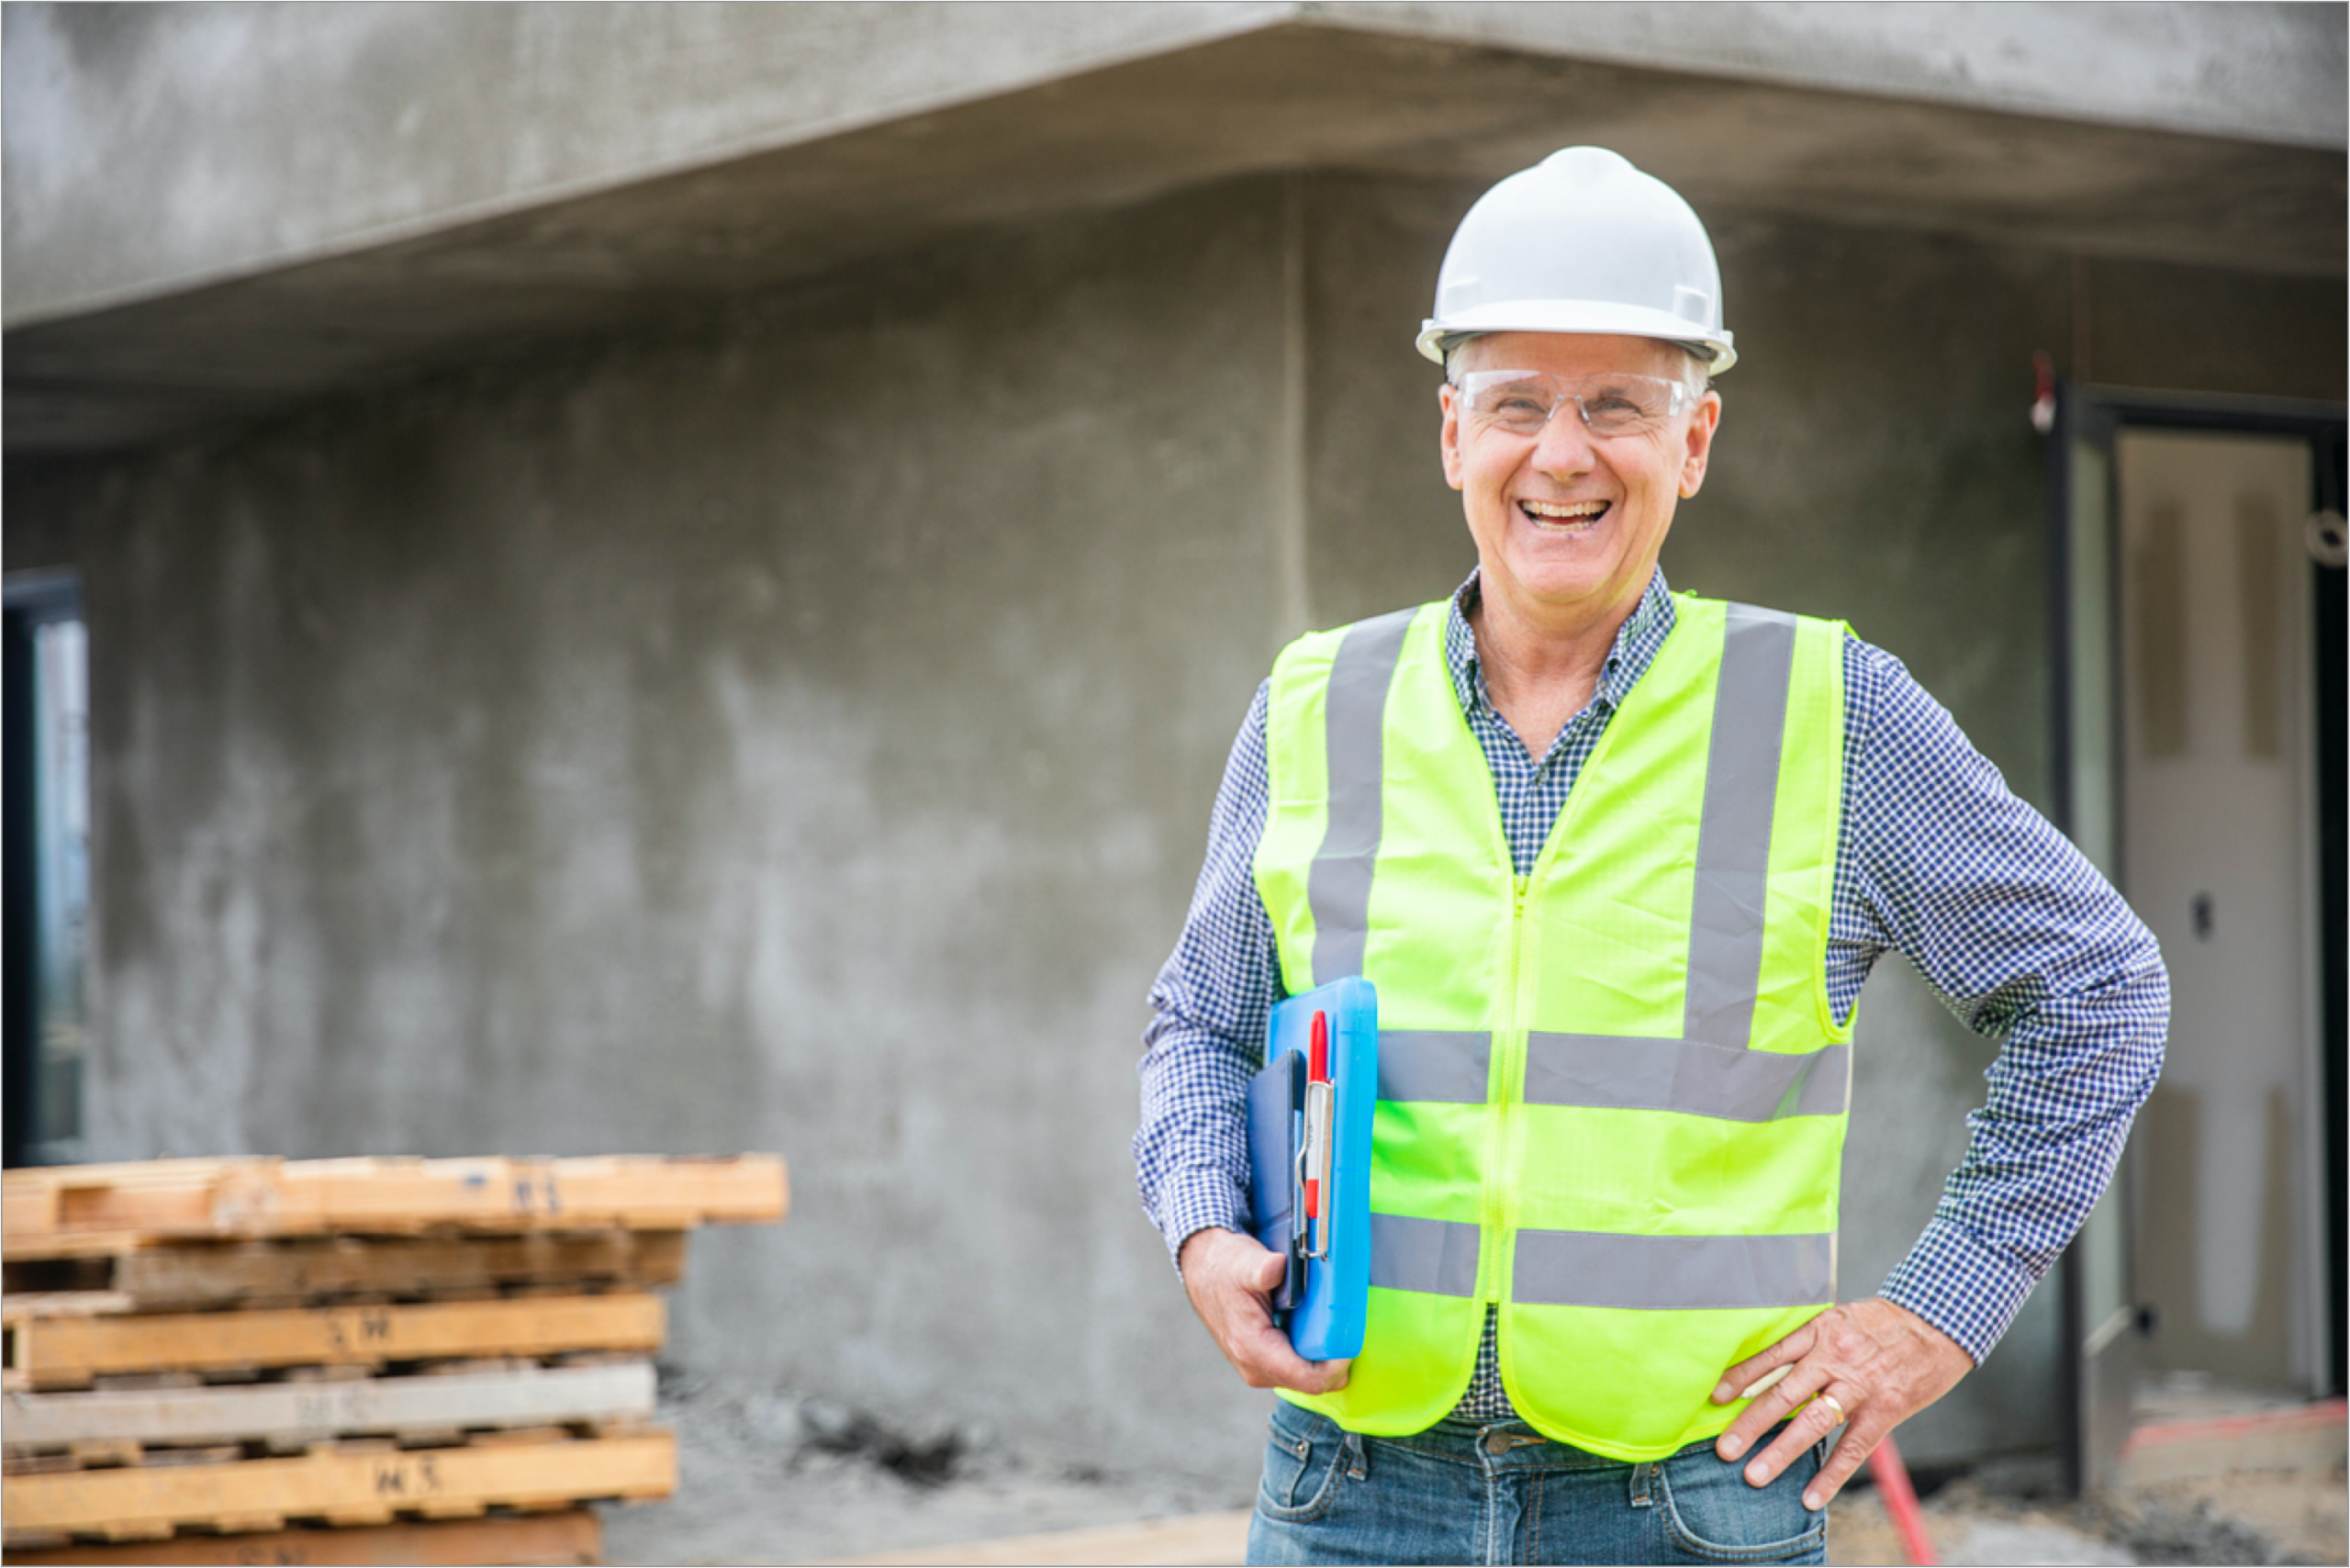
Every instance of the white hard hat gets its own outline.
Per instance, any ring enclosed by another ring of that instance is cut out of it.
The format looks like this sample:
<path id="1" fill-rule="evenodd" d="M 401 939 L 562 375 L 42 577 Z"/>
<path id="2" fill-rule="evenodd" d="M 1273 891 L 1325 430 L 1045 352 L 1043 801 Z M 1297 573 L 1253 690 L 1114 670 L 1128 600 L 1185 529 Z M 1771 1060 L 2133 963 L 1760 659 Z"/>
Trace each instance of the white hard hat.
<path id="1" fill-rule="evenodd" d="M 1710 355 L 1708 373 L 1718 375 L 1737 360 L 1731 333 L 1723 328 L 1718 268 L 1699 218 L 1675 191 L 1610 150 L 1570 147 L 1496 184 L 1477 201 L 1457 228 L 1440 269 L 1434 312 L 1416 340 L 1422 354 L 1441 364 L 1451 342 L 1476 333 L 1512 330 L 1628 334 L 1684 342 Z"/>

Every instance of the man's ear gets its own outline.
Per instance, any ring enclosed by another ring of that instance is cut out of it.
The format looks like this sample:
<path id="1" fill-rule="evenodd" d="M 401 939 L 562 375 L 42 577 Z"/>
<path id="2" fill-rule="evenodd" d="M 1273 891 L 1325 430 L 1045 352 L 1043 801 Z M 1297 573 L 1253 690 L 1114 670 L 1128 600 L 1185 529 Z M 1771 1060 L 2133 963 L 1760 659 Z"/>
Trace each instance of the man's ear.
<path id="1" fill-rule="evenodd" d="M 1722 406 L 1718 394 L 1708 389 L 1693 413 L 1685 435 L 1684 458 L 1678 492 L 1683 499 L 1697 495 L 1705 478 L 1713 438 L 1717 429 Z"/>
<path id="2" fill-rule="evenodd" d="M 1455 388 L 1449 382 L 1439 385 L 1438 395 L 1442 417 L 1439 434 L 1442 468 L 1448 485 L 1457 492 L 1463 487 L 1462 462 L 1459 446 L 1460 424 Z"/>

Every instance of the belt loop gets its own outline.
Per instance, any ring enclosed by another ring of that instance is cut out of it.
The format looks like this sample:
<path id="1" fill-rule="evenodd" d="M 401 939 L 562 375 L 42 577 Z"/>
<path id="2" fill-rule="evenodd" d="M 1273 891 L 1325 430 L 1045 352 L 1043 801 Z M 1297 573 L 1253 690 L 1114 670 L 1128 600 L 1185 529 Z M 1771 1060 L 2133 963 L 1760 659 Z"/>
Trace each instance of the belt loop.
<path id="1" fill-rule="evenodd" d="M 1632 1465 L 1630 1503 L 1632 1506 L 1642 1508 L 1652 1506 L 1651 1489 L 1656 1465 L 1650 1462 L 1641 1462 Z"/>
<path id="2" fill-rule="evenodd" d="M 1347 1473 L 1350 1479 L 1360 1481 L 1366 1478 L 1367 1473 L 1364 1443 L 1360 1434 L 1348 1432 L 1344 1440 L 1343 1449 L 1349 1462 Z"/>

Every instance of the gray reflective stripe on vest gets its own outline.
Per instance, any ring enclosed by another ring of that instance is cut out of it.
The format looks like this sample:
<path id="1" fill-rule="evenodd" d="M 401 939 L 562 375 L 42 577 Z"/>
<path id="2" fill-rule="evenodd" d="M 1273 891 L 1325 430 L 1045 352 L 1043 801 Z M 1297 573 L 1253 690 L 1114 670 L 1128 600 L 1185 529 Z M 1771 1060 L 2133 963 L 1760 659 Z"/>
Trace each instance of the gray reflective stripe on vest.
<path id="1" fill-rule="evenodd" d="M 1833 1297 L 1834 1236 L 1825 1235 L 1659 1237 L 1528 1229 L 1516 1236 L 1513 1295 L 1517 1304 L 1661 1310 L 1764 1308 L 1828 1304 Z"/>
<path id="2" fill-rule="evenodd" d="M 1792 615 L 1731 603 L 1713 715 L 1697 851 L 1683 1034 L 1686 1039 L 1743 1048 L 1749 1044 L 1762 959 L 1768 858 L 1797 628 Z"/>
<path id="3" fill-rule="evenodd" d="M 1376 1287 L 1461 1297 L 1472 1296 L 1476 1293 L 1481 1234 L 1478 1225 L 1376 1213 L 1370 1215 L 1371 1244 L 1369 1283 Z"/>
<path id="4" fill-rule="evenodd" d="M 1325 691 L 1326 806 L 1325 836 L 1308 869 L 1307 898 L 1315 926 L 1312 968 L 1316 986 L 1362 973 L 1367 945 L 1369 903 L 1382 828 L 1384 711 L 1407 632 L 1418 610 L 1410 608 L 1354 624 L 1341 639 Z"/>
<path id="5" fill-rule="evenodd" d="M 1528 1104 L 1675 1112 L 1753 1124 L 1798 1115 L 1838 1115 L 1845 1111 L 1849 1096 L 1851 1047 L 1838 1044 L 1803 1054 L 1784 1054 L 1674 1039 L 1534 1033 L 1529 1036 L 1523 1099 Z M 1385 1091 L 1385 1036 L 1381 1041 L 1382 1098 Z"/>
<path id="6" fill-rule="evenodd" d="M 1491 1036 L 1486 1031 L 1381 1030 L 1378 1038 L 1378 1098 L 1382 1101 L 1463 1103 L 1482 1103 L 1487 1102 Z"/>

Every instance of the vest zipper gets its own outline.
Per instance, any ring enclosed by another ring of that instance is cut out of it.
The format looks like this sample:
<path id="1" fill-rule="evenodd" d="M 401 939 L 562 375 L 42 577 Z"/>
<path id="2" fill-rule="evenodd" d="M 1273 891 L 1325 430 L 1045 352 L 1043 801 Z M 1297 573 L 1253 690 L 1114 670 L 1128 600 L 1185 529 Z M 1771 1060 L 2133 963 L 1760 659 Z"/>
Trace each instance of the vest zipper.
<path id="1" fill-rule="evenodd" d="M 1513 903 L 1508 948 L 1506 987 L 1507 1002 L 1503 1028 L 1496 1033 L 1494 1044 L 1499 1061 L 1499 1093 L 1490 1123 L 1486 1165 L 1484 1229 L 1494 1244 L 1483 1249 L 1492 1262 L 1483 1296 L 1486 1304 L 1498 1304 L 1502 1298 L 1502 1255 L 1511 1172 L 1505 1166 L 1505 1155 L 1511 1145 L 1518 1097 L 1512 1090 L 1519 1076 L 1518 1058 L 1524 1048 L 1523 1002 L 1525 913 L 1530 877 L 1513 878 Z"/>

